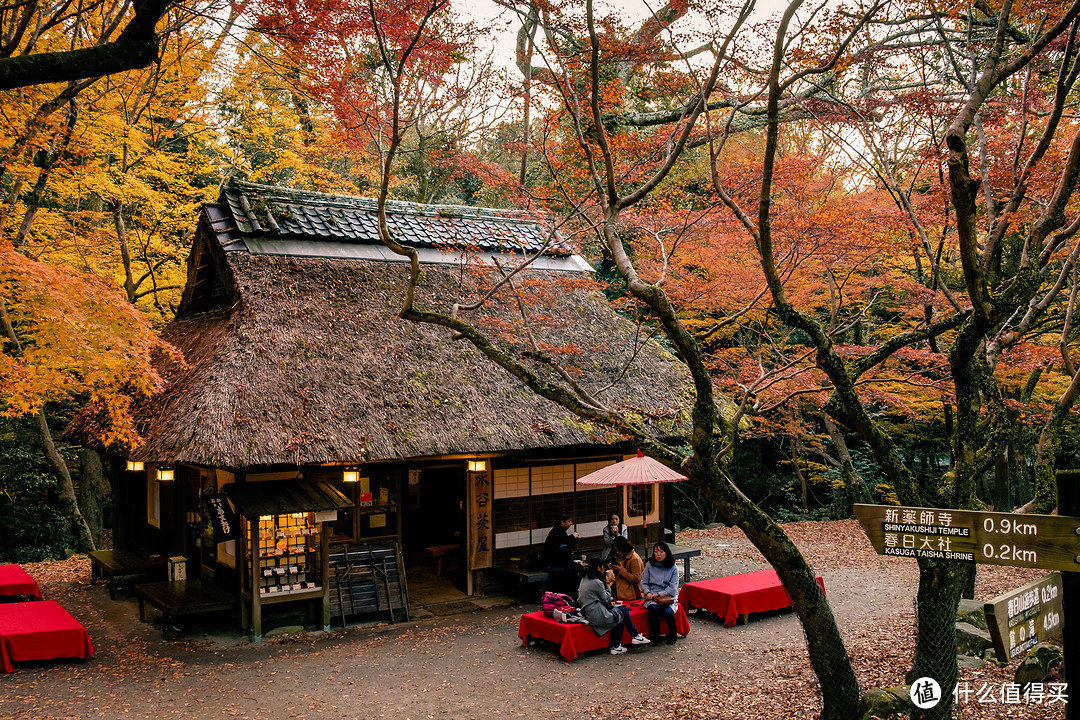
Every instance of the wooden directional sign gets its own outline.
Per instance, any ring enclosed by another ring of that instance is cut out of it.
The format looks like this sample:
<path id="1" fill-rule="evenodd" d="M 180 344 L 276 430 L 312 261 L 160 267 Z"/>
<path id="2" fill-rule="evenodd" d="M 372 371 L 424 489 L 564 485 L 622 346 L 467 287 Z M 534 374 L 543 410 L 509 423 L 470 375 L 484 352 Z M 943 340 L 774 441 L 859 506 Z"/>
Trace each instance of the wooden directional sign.
<path id="1" fill-rule="evenodd" d="M 1061 574 L 1053 573 L 1011 592 L 1002 595 L 983 605 L 989 633 L 994 644 L 997 659 L 1010 661 L 1022 655 L 1038 643 L 1055 636 L 1060 637 L 1064 618 Z"/>
<path id="2" fill-rule="evenodd" d="M 854 510 L 865 532 L 879 554 L 915 558 L 923 557 L 990 564 L 1072 571 L 1080 571 L 1080 518 L 1075 517 L 954 510 L 948 509 L 856 504 Z"/>

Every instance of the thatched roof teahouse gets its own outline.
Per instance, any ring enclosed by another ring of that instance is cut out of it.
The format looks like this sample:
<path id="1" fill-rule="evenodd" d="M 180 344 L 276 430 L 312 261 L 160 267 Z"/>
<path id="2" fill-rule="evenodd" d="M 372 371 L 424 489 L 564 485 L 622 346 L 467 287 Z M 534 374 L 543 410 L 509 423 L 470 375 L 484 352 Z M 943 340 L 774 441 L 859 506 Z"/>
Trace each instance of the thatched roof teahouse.
<path id="1" fill-rule="evenodd" d="M 200 215 L 179 312 L 163 336 L 183 352 L 185 363 L 163 363 L 169 388 L 141 413 L 144 442 L 130 457 L 148 464 L 145 479 L 127 478 L 140 492 L 118 521 L 117 536 L 129 545 L 188 559 L 189 574 L 241 595 L 257 617 L 269 601 L 316 598 L 343 619 L 357 609 L 349 599 L 335 597 L 333 559 L 385 544 L 399 570 L 429 566 L 471 594 L 495 577 L 493 567 L 514 568 L 542 543 L 558 512 L 573 514 L 580 534 L 597 538 L 610 510 L 619 510 L 654 540 L 669 523 L 670 500 L 658 489 L 576 488 L 574 480 L 633 450 L 607 427 L 586 423 L 542 398 L 444 328 L 402 320 L 398 314 L 410 267 L 379 242 L 373 200 L 232 182 Z M 591 277 L 591 268 L 558 237 L 532 265 L 483 309 L 462 316 L 480 325 L 506 350 L 519 357 L 534 348 L 525 329 L 603 403 L 628 411 L 668 436 L 684 431 L 689 385 L 681 365 L 612 309 Z M 416 248 L 424 268 L 416 305 L 441 311 L 487 287 L 497 266 L 510 267 L 544 248 L 551 232 L 540 218 L 502 210 L 392 203 L 387 223 L 398 242 Z M 275 574 L 283 556 L 273 535 L 285 531 L 311 537 L 307 571 Z M 225 537 L 211 516 L 226 497 L 244 532 Z M 173 470 L 173 481 L 157 481 L 158 468 Z"/>

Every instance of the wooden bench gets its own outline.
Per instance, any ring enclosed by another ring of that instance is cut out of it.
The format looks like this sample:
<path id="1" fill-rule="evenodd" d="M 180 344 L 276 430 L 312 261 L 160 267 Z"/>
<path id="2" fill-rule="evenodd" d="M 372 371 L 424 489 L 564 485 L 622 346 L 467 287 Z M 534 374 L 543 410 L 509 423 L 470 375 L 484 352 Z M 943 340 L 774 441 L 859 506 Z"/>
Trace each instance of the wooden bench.
<path id="1" fill-rule="evenodd" d="M 168 632 L 174 618 L 185 616 L 225 611 L 235 611 L 238 599 L 217 588 L 197 580 L 185 580 L 183 581 L 147 583 L 135 585 L 134 589 L 139 601 L 139 611 L 140 621 L 145 622 L 145 603 L 162 611 L 162 634 L 164 639 L 168 639 Z"/>
<path id="2" fill-rule="evenodd" d="M 673 557 L 676 561 L 683 560 L 684 566 L 684 570 L 680 580 L 684 583 L 688 581 L 690 576 L 690 558 L 701 556 L 702 553 L 700 549 L 677 545 L 669 543 L 668 545 Z M 642 556 L 647 561 L 648 557 Z"/>
<path id="3" fill-rule="evenodd" d="M 445 569 L 445 560 L 448 555 L 455 552 L 460 548 L 460 544 L 448 544 L 450 545 L 432 546 L 424 549 L 435 558 L 436 564 L 436 576 L 443 576 Z"/>
<path id="4" fill-rule="evenodd" d="M 163 562 L 151 562 L 150 558 L 127 550 L 103 550 L 88 553 L 91 564 L 91 584 L 98 579 L 108 579 L 110 598 L 115 600 L 115 591 L 118 579 L 122 577 L 163 575 L 165 567 Z"/>

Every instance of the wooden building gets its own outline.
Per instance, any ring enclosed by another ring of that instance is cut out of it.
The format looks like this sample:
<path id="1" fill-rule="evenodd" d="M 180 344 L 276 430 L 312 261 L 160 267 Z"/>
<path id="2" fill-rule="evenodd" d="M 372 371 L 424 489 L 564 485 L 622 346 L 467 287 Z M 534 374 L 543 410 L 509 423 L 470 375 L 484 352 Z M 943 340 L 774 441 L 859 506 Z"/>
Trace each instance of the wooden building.
<path id="1" fill-rule="evenodd" d="M 204 205 L 195 234 L 181 306 L 164 337 L 184 352 L 184 362 L 161 361 L 169 386 L 141 415 L 144 444 L 129 454 L 143 468 L 125 473 L 116 495 L 115 546 L 143 553 L 187 557 L 187 575 L 243 598 L 245 625 L 261 633 L 260 617 L 270 604 L 310 600 L 326 625 L 330 618 L 401 606 L 410 572 L 441 572 L 468 594 L 482 593 L 501 568 L 513 568 L 539 548 L 559 511 L 573 514 L 580 534 L 597 539 L 609 511 L 620 510 L 640 541 L 659 538 L 671 524 L 667 488 L 578 488 L 574 480 L 635 450 L 607 428 L 582 422 L 529 390 L 470 346 L 441 328 L 404 321 L 397 316 L 409 267 L 377 240 L 375 203 L 371 200 L 232 182 L 216 204 Z M 614 311 L 589 278 L 592 269 L 561 242 L 538 259 L 516 284 L 517 290 L 475 315 L 508 352 L 523 356 L 520 301 L 536 334 L 551 348 L 581 347 L 575 361 L 580 383 L 669 436 L 684 431 L 689 385 L 680 365 Z M 503 211 L 390 203 L 387 221 L 398 239 L 418 249 L 424 273 L 417 305 L 444 309 L 491 272 L 497 258 L 509 265 L 542 248 L 547 232 L 535 219 Z"/>

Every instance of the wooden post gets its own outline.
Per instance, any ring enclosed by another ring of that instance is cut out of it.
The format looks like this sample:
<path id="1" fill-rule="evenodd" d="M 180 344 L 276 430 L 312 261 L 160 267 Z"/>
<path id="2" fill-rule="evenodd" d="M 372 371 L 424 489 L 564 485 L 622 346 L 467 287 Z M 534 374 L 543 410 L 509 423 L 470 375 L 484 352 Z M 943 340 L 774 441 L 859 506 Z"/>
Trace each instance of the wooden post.
<path id="1" fill-rule="evenodd" d="M 321 583 L 323 588 L 322 603 L 322 628 L 325 632 L 330 630 L 330 619 L 331 615 L 330 598 L 329 548 L 329 540 L 325 522 L 318 523 L 320 539 L 320 549 Z M 344 618 L 344 608 L 342 614 Z"/>
<path id="2" fill-rule="evenodd" d="M 1076 611 L 1080 606 L 1080 572 L 1072 571 L 1062 571 L 1062 617 L 1063 625 L 1062 640 L 1063 660 L 1062 679 L 1067 688 L 1071 680 L 1074 688 L 1080 686 L 1080 670 L 1076 667 L 1080 660 L 1080 614 Z M 1080 470 L 1057 470 L 1058 510 L 1059 515 L 1080 516 L 1080 493 L 1075 485 L 1080 481 Z M 1065 703 L 1065 720 L 1078 720 L 1080 713 L 1070 710 L 1070 706 L 1078 703 Z"/>
<path id="3" fill-rule="evenodd" d="M 250 581 L 251 624 L 253 640 L 259 640 L 262 636 L 262 624 L 259 585 L 260 587 L 260 567 L 257 554 L 259 550 L 259 524 L 257 516 L 254 520 L 248 519 L 250 532 L 248 538 L 248 551 L 246 555 L 250 562 Z"/>

